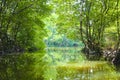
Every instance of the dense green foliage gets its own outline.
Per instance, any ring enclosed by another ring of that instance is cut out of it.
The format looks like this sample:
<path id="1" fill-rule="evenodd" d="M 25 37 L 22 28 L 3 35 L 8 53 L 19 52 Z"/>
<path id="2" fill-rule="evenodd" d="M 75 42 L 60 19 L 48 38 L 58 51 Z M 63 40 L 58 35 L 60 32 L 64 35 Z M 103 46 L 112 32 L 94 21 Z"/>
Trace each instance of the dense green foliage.
<path id="1" fill-rule="evenodd" d="M 30 51 L 39 50 L 43 50 L 43 39 L 46 34 L 45 31 L 44 27 L 44 23 L 43 23 L 42 19 L 48 15 L 50 11 L 50 7 L 47 4 L 47 0 L 37 0 L 33 1 L 27 0 L 1 0 L 0 3 L 0 53 L 6 53 L 19 52 Z"/>
<path id="2" fill-rule="evenodd" d="M 43 78 L 45 67 L 46 62 L 43 61 L 43 57 L 45 53 L 45 49 L 44 51 L 45 45 L 43 39 L 47 34 L 46 31 L 45 26 L 44 28 L 45 24 L 43 21 L 43 19 L 49 15 L 51 10 L 51 8 L 48 4 L 48 0 L 0 0 L 0 80 L 41 80 L 45 79 Z M 24 54 L 26 53 L 24 52 L 36 52 L 34 51 L 39 51 L 39 53 Z M 12 53 L 13 54 L 8 54 L 8 53 Z"/>
<path id="3" fill-rule="evenodd" d="M 76 41 L 66 38 L 68 37 L 62 36 L 58 38 L 58 37 L 58 35 L 53 35 L 55 36 L 53 37 L 47 37 L 49 38 L 45 40 L 45 42 L 48 48 L 49 47 L 79 47 L 77 46 L 82 47 L 85 45 L 81 42 Z M 57 36 L 57 38 L 55 37 L 56 36 Z"/>
<path id="4" fill-rule="evenodd" d="M 75 39 L 83 40 L 82 41 L 85 46 L 84 51 L 89 60 L 89 55 L 94 55 L 98 57 L 98 59 L 101 57 L 103 49 L 110 47 L 115 48 L 113 49 L 118 50 L 119 46 L 119 39 L 120 33 L 119 24 L 120 18 L 119 20 L 120 11 L 119 7 L 120 7 L 118 4 L 119 4 L 119 0 L 116 0 L 116 2 L 111 0 L 110 1 L 104 0 L 67 0 L 52 0 L 51 4 L 54 5 L 54 11 L 58 16 L 58 21 L 57 19 L 56 24 L 58 27 L 58 31 L 65 34 L 69 37 Z M 109 39 L 110 43 L 109 45 L 108 41 Z M 111 46 L 111 42 L 115 44 L 113 44 Z M 111 35 L 115 35 L 114 37 Z M 109 37 L 112 36 L 111 38 Z"/>
<path id="5" fill-rule="evenodd" d="M 45 39 L 45 44 L 46 42 L 47 47 L 76 47 L 80 46 L 80 47 L 84 46 L 83 43 L 78 40 L 69 39 L 65 34 L 60 34 L 62 33 L 58 32 L 58 25 L 57 27 L 56 22 L 58 18 L 58 16 L 54 13 L 52 13 L 51 16 L 48 17 L 44 19 L 44 23 L 45 22 L 48 35 Z"/>
<path id="6" fill-rule="evenodd" d="M 114 1 L 112 0 L 0 0 L 0 80 L 61 80 L 66 79 L 64 80 L 70 79 L 74 80 L 75 79 L 97 80 L 102 78 L 107 79 L 120 79 L 119 74 L 115 73 L 114 69 L 120 70 L 120 32 L 119 17 L 120 13 L 120 9 L 119 0 Z M 113 68 L 108 65 L 107 62 L 101 62 L 100 61 L 96 62 L 92 61 L 90 62 L 86 60 L 102 60 L 104 59 L 109 61 L 117 67 Z M 45 56 L 45 48 L 47 53 Z M 46 48 L 44 47 L 46 42 Z M 80 54 L 84 52 L 86 54 Z M 85 55 L 87 57 L 82 57 Z M 46 66 L 46 61 L 48 63 Z M 65 62 L 65 64 L 62 63 Z"/>

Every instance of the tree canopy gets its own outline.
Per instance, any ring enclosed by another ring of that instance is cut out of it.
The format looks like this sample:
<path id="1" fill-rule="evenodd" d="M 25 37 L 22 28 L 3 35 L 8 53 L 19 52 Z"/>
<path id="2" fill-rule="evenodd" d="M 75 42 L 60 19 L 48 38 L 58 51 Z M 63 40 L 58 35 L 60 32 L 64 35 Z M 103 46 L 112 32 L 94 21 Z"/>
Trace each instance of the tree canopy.
<path id="1" fill-rule="evenodd" d="M 1 0 L 0 3 L 0 53 L 4 53 L 19 52 L 30 51 L 39 50 L 43 51 L 44 44 L 43 43 L 43 39 L 46 34 L 44 27 L 45 25 L 43 21 L 41 20 L 44 18 L 48 15 L 50 14 L 51 8 L 48 4 L 48 0 Z"/>
<path id="2" fill-rule="evenodd" d="M 87 54 L 92 53 L 98 53 L 98 56 L 100 56 L 102 52 L 101 51 L 106 48 L 111 47 L 115 49 L 118 49 L 119 47 L 119 38 L 120 34 L 119 29 L 120 31 L 119 21 L 120 21 L 119 17 L 120 13 L 120 8 L 119 10 L 120 5 L 117 4 L 119 4 L 119 0 L 114 1 L 110 0 L 51 0 L 51 6 L 52 4 L 54 8 L 53 13 L 54 13 L 59 16 L 58 17 L 56 23 L 59 32 L 62 33 L 66 34 L 68 38 L 69 37 L 75 39 L 81 40 L 84 44 L 85 46 L 85 52 L 86 50 Z M 109 39 L 109 44 L 108 42 Z M 112 42 L 113 44 L 110 43 Z"/>

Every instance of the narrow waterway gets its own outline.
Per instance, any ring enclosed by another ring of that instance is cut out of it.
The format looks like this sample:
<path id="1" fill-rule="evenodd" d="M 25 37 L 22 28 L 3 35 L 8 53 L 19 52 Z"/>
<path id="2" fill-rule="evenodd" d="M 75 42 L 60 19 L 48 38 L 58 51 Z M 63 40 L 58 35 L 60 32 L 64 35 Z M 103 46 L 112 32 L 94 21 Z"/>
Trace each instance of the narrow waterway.
<path id="1" fill-rule="evenodd" d="M 103 61 L 84 61 L 86 62 L 78 63 L 73 63 L 61 64 L 56 66 L 57 74 L 58 72 L 57 79 L 55 80 L 120 80 L 120 74 L 118 73 L 116 73 L 116 72 L 112 66 L 108 65 L 108 63 Z"/>
<path id="2" fill-rule="evenodd" d="M 83 55 L 82 56 L 81 49 L 79 48 L 49 48 L 47 52 L 48 54 L 46 56 L 46 60 L 47 58 L 49 63 L 51 67 L 51 68 L 47 70 L 46 75 L 50 75 L 48 76 L 50 77 L 45 80 L 120 80 L 120 73 L 118 73 L 116 72 L 114 67 L 111 65 L 107 63 L 109 62 L 103 61 L 87 61 Z"/>

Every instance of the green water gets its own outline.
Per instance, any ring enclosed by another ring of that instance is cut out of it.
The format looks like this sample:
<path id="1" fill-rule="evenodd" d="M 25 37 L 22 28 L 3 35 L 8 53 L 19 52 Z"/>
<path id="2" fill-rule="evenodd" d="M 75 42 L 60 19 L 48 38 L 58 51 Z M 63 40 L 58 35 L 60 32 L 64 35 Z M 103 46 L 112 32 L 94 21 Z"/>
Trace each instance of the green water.
<path id="1" fill-rule="evenodd" d="M 45 80 L 120 80 L 120 73 L 115 71 L 115 68 L 107 64 L 109 63 L 102 61 L 83 61 L 85 62 L 80 62 L 72 63 L 74 62 L 70 63 L 72 62 L 68 63 L 60 63 L 57 65 L 51 66 L 51 69 L 47 70 L 47 79 Z"/>
<path id="2" fill-rule="evenodd" d="M 78 63 L 71 63 L 61 64 L 56 66 L 57 74 L 58 72 L 56 80 L 120 80 L 120 74 L 115 72 L 114 68 L 107 64 L 107 62 L 97 61 L 84 61 L 86 62 Z"/>
<path id="3" fill-rule="evenodd" d="M 50 62 L 50 67 L 46 72 L 45 76 L 47 76 L 46 79 L 47 80 L 120 80 L 120 73 L 115 71 L 115 68 L 107 63 L 108 62 L 102 61 L 87 61 L 83 55 L 82 55 L 80 51 L 82 49 L 76 48 L 51 48 L 53 49 L 49 49 L 47 57 L 49 64 Z"/>

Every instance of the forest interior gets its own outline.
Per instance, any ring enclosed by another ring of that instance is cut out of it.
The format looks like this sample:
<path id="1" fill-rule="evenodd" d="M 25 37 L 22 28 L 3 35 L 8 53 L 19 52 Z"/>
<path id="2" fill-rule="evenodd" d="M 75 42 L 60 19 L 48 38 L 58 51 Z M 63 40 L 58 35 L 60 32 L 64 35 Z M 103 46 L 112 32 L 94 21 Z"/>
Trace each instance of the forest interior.
<path id="1" fill-rule="evenodd" d="M 0 0 L 0 80 L 120 80 L 120 22 L 120 0 Z"/>

